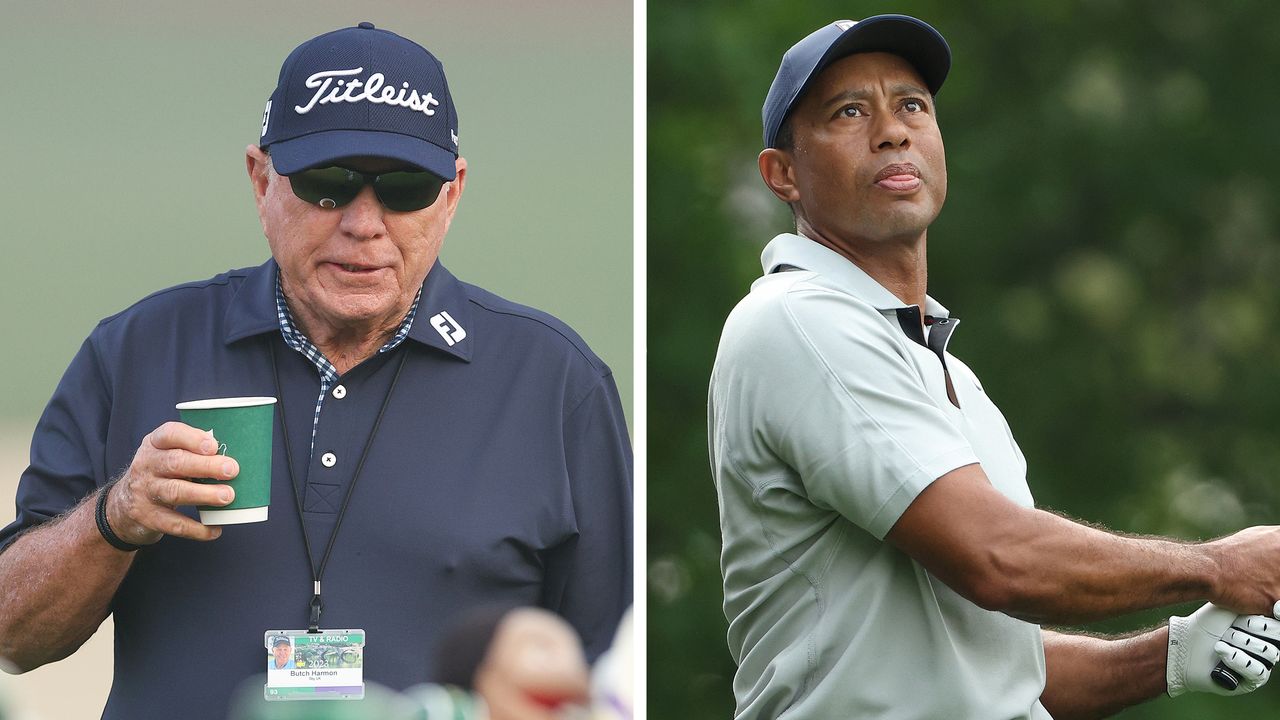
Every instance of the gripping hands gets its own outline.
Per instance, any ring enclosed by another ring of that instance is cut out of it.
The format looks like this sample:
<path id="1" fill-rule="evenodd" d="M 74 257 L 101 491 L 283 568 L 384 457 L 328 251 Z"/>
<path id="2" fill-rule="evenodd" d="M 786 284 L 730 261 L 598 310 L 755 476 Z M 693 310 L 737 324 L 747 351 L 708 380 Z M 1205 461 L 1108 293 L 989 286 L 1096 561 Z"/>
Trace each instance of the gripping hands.
<path id="1" fill-rule="evenodd" d="M 106 519 L 116 535 L 127 544 L 142 545 L 154 543 L 165 534 L 205 541 L 218 538 L 222 528 L 204 525 L 177 511 L 176 507 L 186 505 L 224 506 L 232 501 L 235 491 L 229 486 L 193 482 L 191 478 L 211 478 L 227 483 L 239 473 L 239 466 L 234 460 L 217 454 L 218 445 L 211 433 L 177 422 L 167 422 L 144 438 L 127 472 L 107 489 Z"/>
<path id="2" fill-rule="evenodd" d="M 1280 621 L 1273 617 L 1253 615 L 1239 615 L 1211 604 L 1206 604 L 1188 617 L 1173 616 L 1169 621 L 1169 641 L 1166 674 L 1168 694 L 1173 698 L 1187 691 L 1209 692 L 1220 695 L 1242 695 L 1257 689 L 1268 681 L 1272 668 L 1280 659 Z M 1239 686 L 1230 691 L 1213 682 L 1211 674 L 1220 662 L 1239 679 Z M 1280 601 L 1272 611 L 1280 614 Z"/>

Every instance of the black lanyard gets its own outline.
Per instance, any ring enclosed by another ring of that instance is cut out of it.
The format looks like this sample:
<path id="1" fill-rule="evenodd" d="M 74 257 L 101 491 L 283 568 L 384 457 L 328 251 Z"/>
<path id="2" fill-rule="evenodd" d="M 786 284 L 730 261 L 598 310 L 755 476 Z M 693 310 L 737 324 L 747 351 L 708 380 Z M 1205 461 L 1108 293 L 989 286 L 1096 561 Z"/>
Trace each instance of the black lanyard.
<path id="1" fill-rule="evenodd" d="M 399 364 L 375 420 L 368 440 L 363 450 L 339 510 L 336 521 L 323 557 L 318 568 L 314 566 L 309 538 L 302 509 L 301 491 L 296 481 L 290 438 L 285 417 L 282 387 L 277 365 L 274 335 L 269 344 L 270 356 L 278 403 L 289 477 L 296 509 L 301 528 L 309 566 L 313 577 L 313 596 L 310 602 L 310 623 L 308 633 L 320 633 L 319 624 L 322 610 L 321 593 L 321 580 L 332 553 L 346 511 L 362 469 L 408 356 L 408 349 L 402 350 Z"/>

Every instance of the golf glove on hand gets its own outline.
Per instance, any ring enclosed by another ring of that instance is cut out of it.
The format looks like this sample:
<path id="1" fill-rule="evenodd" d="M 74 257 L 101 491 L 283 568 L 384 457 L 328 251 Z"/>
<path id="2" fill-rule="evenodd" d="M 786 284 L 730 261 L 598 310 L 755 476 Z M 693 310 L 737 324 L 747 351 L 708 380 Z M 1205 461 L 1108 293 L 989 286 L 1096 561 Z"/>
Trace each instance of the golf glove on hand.
<path id="1" fill-rule="evenodd" d="M 1169 621 L 1169 640 L 1166 676 L 1168 693 L 1172 698 L 1188 691 L 1208 692 L 1220 695 L 1242 695 L 1257 689 L 1268 681 L 1272 668 L 1280 659 L 1280 621 L 1274 617 L 1237 615 L 1231 611 L 1207 603 L 1188 617 L 1173 616 Z M 1210 674 L 1220 661 L 1240 680 L 1236 690 L 1227 690 L 1214 683 Z"/>

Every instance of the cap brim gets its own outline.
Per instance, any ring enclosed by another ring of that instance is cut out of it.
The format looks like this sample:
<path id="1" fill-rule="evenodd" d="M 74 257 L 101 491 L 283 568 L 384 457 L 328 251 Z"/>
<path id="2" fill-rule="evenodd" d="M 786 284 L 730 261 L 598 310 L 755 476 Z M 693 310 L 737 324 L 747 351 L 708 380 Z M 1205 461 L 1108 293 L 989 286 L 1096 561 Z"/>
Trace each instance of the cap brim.
<path id="1" fill-rule="evenodd" d="M 310 168 L 327 166 L 344 159 L 363 157 L 384 158 L 403 162 L 451 181 L 456 178 L 456 154 L 425 140 L 397 133 L 361 130 L 333 130 L 315 133 L 270 144 L 269 150 L 276 173 L 287 175 Z"/>
<path id="2" fill-rule="evenodd" d="M 797 96 L 802 95 L 817 75 L 832 63 L 849 55 L 868 52 L 885 52 L 897 55 L 910 62 L 921 76 L 931 94 L 937 94 L 948 74 L 951 62 L 950 48 L 942 35 L 929 25 L 915 18 L 903 15 L 883 15 L 866 19 L 855 24 L 847 30 L 829 47 L 810 74 Z"/>

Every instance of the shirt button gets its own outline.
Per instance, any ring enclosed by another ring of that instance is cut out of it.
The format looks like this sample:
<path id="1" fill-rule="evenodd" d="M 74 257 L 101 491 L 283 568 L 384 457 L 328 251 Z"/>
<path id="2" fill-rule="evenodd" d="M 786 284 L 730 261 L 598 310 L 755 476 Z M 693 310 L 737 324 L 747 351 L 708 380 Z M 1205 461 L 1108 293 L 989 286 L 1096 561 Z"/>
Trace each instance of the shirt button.
<path id="1" fill-rule="evenodd" d="M 339 384 L 332 391 L 332 396 L 337 399 L 343 399 L 346 395 L 346 390 L 343 385 Z"/>
<path id="2" fill-rule="evenodd" d="M 337 458 L 333 453 L 329 452 L 322 455 L 321 461 L 324 466 L 328 468 L 332 467 L 336 464 Z"/>

